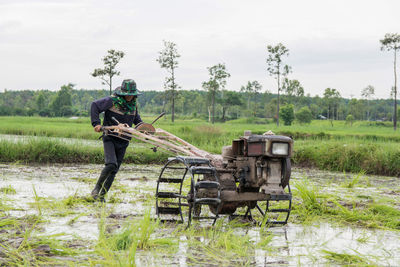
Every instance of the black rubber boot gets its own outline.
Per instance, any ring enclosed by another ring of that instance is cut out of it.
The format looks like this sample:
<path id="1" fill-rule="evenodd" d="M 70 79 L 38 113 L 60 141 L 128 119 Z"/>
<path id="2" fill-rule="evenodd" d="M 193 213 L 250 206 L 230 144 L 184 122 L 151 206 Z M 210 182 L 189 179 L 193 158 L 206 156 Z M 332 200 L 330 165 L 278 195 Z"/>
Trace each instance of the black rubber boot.
<path id="1" fill-rule="evenodd" d="M 106 165 L 103 169 L 99 178 L 96 184 L 94 189 L 92 190 L 91 195 L 95 200 L 99 200 L 103 202 L 104 202 L 104 196 L 105 194 L 102 189 L 104 189 L 105 183 L 108 179 L 109 177 L 113 175 L 114 177 L 111 179 L 113 180 L 115 176 L 114 171 L 115 173 L 116 165 L 114 164 L 106 164 Z"/>
<path id="2" fill-rule="evenodd" d="M 99 198 L 103 198 L 104 200 L 104 197 L 109 190 L 113 182 L 117 172 L 117 169 L 113 170 L 115 171 L 112 171 L 105 181 L 101 189 L 99 194 Z"/>

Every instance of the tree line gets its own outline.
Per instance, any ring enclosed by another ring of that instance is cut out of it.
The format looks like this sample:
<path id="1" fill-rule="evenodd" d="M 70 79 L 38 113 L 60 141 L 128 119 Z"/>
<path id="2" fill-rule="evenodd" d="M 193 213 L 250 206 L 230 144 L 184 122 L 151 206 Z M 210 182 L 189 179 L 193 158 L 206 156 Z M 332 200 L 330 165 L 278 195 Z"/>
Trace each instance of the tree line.
<path id="1" fill-rule="evenodd" d="M 176 90 L 175 95 L 175 116 L 190 118 L 197 118 L 212 122 L 210 106 L 213 97 L 215 100 L 214 120 L 220 122 L 234 119 L 243 118 L 277 121 L 276 110 L 278 95 L 267 91 L 261 92 L 258 81 L 248 81 L 239 91 L 221 90 L 217 91 L 195 90 Z M 351 119 L 355 120 L 392 121 L 394 116 L 392 112 L 393 100 L 389 99 L 373 99 L 370 94 L 362 99 L 346 99 L 341 97 L 339 91 L 333 88 L 326 88 L 322 96 L 313 96 L 301 94 L 295 95 L 283 90 L 284 94 L 279 95 L 281 104 L 280 115 L 285 124 L 291 124 L 295 119 L 302 123 L 307 123 L 314 119 L 326 119 L 331 121 Z M 7 91 L 0 93 L 0 116 L 20 115 L 25 116 L 63 117 L 77 116 L 84 117 L 89 115 L 91 101 L 109 95 L 108 90 L 95 90 L 75 89 L 74 85 L 70 83 L 61 87 L 59 91 L 39 90 Z M 138 99 L 138 103 L 141 114 L 154 115 L 166 111 L 172 117 L 172 101 L 166 101 L 166 91 L 144 91 Z M 367 90 L 371 91 L 373 87 L 369 86 Z"/>

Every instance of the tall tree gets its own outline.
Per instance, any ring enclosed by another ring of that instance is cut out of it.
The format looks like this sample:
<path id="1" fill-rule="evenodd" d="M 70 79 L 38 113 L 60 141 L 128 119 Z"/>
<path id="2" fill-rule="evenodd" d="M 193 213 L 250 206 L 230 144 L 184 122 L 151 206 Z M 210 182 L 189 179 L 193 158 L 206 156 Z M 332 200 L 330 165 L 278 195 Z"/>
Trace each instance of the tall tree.
<path id="1" fill-rule="evenodd" d="M 37 94 L 36 102 L 36 106 L 38 111 L 40 111 L 45 108 L 45 97 L 43 91 L 40 91 L 38 95 Z"/>
<path id="2" fill-rule="evenodd" d="M 281 75 L 285 77 L 289 73 L 291 72 L 291 68 L 287 65 L 283 65 L 282 58 L 289 55 L 289 49 L 286 48 L 283 44 L 279 43 L 275 46 L 268 45 L 267 47 L 268 53 L 267 61 L 266 59 L 267 65 L 267 72 L 268 70 L 270 76 L 274 76 L 277 81 L 278 89 L 277 113 L 277 126 L 279 126 L 279 109 L 280 99 L 279 101 L 281 86 L 280 88 L 281 80 Z"/>
<path id="3" fill-rule="evenodd" d="M 283 79 L 282 90 L 285 94 L 286 93 L 289 99 L 289 103 L 292 104 L 294 96 L 295 97 L 300 97 L 304 96 L 304 89 L 300 82 L 299 81 L 295 79 L 291 80 L 286 77 Z"/>
<path id="4" fill-rule="evenodd" d="M 325 104 L 326 104 L 328 108 L 328 112 L 327 114 L 333 128 L 333 122 L 335 115 L 335 107 L 336 109 L 336 113 L 337 115 L 338 103 L 341 97 L 340 94 L 336 89 L 330 88 L 326 88 L 324 92 L 324 96 Z"/>
<path id="5" fill-rule="evenodd" d="M 254 98 L 256 94 L 260 92 L 262 88 L 262 86 L 259 82 L 255 80 L 256 81 L 247 81 L 249 82 L 245 85 L 247 86 L 241 86 L 241 87 L 240 91 L 245 93 L 247 96 L 247 109 L 250 109 L 250 102 L 251 98 Z"/>
<path id="6" fill-rule="evenodd" d="M 368 85 L 368 86 L 361 90 L 361 96 L 365 98 L 367 102 L 367 120 L 370 120 L 370 110 L 369 103 L 373 95 L 375 95 L 375 89 L 372 85 Z"/>
<path id="7" fill-rule="evenodd" d="M 113 49 L 107 51 L 108 54 L 102 59 L 105 67 L 96 69 L 90 74 L 94 77 L 99 77 L 101 80 L 103 85 L 107 84 L 109 86 L 110 94 L 111 96 L 112 92 L 112 78 L 116 75 L 120 75 L 120 72 L 116 70 L 116 66 L 123 57 L 124 57 L 125 53 L 121 51 L 117 51 Z"/>
<path id="8" fill-rule="evenodd" d="M 393 50 L 394 52 L 394 103 L 393 122 L 394 130 L 398 129 L 397 128 L 397 75 L 396 68 L 397 56 L 397 52 L 400 48 L 400 35 L 396 33 L 389 33 L 385 34 L 384 39 L 380 40 L 382 46 L 381 47 L 381 51 L 386 50 L 388 51 Z"/>
<path id="9" fill-rule="evenodd" d="M 211 112 L 212 122 L 214 125 L 215 119 L 215 109 L 216 95 L 219 90 L 223 90 L 224 89 L 226 84 L 226 79 L 231 76 L 230 75 L 226 70 L 226 68 L 225 64 L 218 64 L 207 68 L 210 76 L 208 81 L 207 82 L 203 82 L 202 87 L 207 90 L 210 93 L 211 97 L 211 102 L 212 110 Z"/>
<path id="10" fill-rule="evenodd" d="M 178 86 L 175 80 L 175 71 L 178 66 L 178 62 L 177 60 L 180 56 L 177 50 L 177 46 L 175 43 L 163 40 L 164 49 L 159 52 L 159 57 L 155 60 L 160 63 L 161 68 L 166 69 L 170 76 L 166 77 L 165 80 L 164 86 L 166 90 L 171 92 L 171 97 L 172 103 L 171 110 L 172 108 L 171 115 L 171 119 L 174 123 L 175 113 L 175 99 L 176 97 L 175 92 Z"/>
<path id="11" fill-rule="evenodd" d="M 234 106 L 238 106 L 242 105 L 241 99 L 239 94 L 235 92 L 231 91 L 226 91 L 222 99 L 221 100 L 221 104 L 223 109 L 222 114 L 222 121 L 225 121 L 225 115 L 228 108 Z"/>

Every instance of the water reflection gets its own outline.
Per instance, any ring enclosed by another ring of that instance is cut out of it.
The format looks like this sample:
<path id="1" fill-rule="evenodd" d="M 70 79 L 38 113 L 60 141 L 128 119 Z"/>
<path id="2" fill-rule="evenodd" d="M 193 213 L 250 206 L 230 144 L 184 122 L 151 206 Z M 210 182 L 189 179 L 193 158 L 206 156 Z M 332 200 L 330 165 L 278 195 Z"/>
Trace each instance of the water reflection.
<path id="1" fill-rule="evenodd" d="M 137 251 L 137 265 L 169 265 L 188 266 L 205 264 L 209 266 L 230 265 L 274 266 L 279 265 L 295 266 L 300 264 L 305 265 L 317 265 L 326 263 L 324 250 L 333 252 L 360 255 L 368 262 L 396 266 L 400 261 L 400 234 L 396 232 L 353 227 L 336 226 L 332 223 L 322 223 L 310 226 L 292 223 L 285 226 L 268 228 L 264 233 L 259 227 L 237 227 L 233 229 L 235 234 L 249 237 L 252 245 L 248 250 L 247 257 L 236 257 L 226 261 L 226 252 L 222 250 L 213 255 L 208 254 L 206 250 L 199 250 L 199 246 L 193 246 L 193 238 L 197 238 L 197 242 L 208 242 L 205 236 L 186 236 L 176 230 L 176 226 L 165 226 L 155 234 L 168 236 L 176 239 L 178 246 L 177 252 L 171 255 L 149 251 Z M 0 164 L 1 171 L 0 176 L 1 187 L 13 186 L 17 194 L 6 195 L 0 192 L 0 200 L 14 205 L 14 209 L 8 212 L 10 216 L 23 216 L 27 214 L 36 214 L 37 210 L 31 205 L 35 200 L 35 191 L 38 197 L 53 201 L 76 195 L 83 196 L 88 195 L 97 178 L 101 165 L 43 165 L 37 166 Z M 114 203 L 108 203 L 107 208 L 110 215 L 108 219 L 119 225 L 130 218 L 142 216 L 145 210 L 154 205 L 153 199 L 156 181 L 161 166 L 144 166 L 124 165 L 118 175 L 114 189 L 114 197 L 119 200 Z M 54 215 L 51 211 L 43 211 L 43 215 L 48 222 L 43 225 L 47 234 L 67 233 L 66 238 L 78 237 L 87 240 L 96 240 L 98 236 L 99 213 L 94 212 L 96 208 L 88 210 L 81 207 L 76 207 L 73 215 L 59 216 Z M 340 182 L 347 178 L 347 174 L 295 169 L 293 173 L 293 180 L 301 179 L 305 176 L 319 185 L 322 190 L 328 190 L 330 181 L 334 180 Z M 362 189 L 365 195 L 371 194 L 371 188 L 377 188 L 383 184 L 398 192 L 399 188 L 396 178 L 390 177 L 368 176 L 371 187 Z M 267 247 L 257 247 L 257 243 L 265 239 L 267 234 L 272 234 L 272 240 Z M 69 223 L 78 214 L 83 214 L 73 224 Z M 206 228 L 205 224 L 199 226 Z"/>

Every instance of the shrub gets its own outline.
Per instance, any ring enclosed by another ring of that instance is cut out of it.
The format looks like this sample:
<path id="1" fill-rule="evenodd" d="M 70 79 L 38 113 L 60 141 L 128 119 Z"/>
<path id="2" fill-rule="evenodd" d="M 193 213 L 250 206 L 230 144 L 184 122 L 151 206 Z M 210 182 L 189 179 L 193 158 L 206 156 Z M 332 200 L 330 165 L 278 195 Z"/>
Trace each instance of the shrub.
<path id="1" fill-rule="evenodd" d="M 289 104 L 289 105 L 282 106 L 279 112 L 280 117 L 281 117 L 284 122 L 284 125 L 291 125 L 294 119 L 294 114 L 293 105 Z"/>
<path id="2" fill-rule="evenodd" d="M 346 123 L 350 124 L 350 126 L 352 126 L 354 119 L 354 117 L 350 114 L 348 115 L 347 115 L 346 119 Z"/>
<path id="3" fill-rule="evenodd" d="M 310 110 L 307 106 L 306 106 L 302 108 L 297 112 L 296 113 L 296 119 L 301 123 L 307 123 L 307 124 L 311 123 L 312 118 L 312 114 Z"/>

